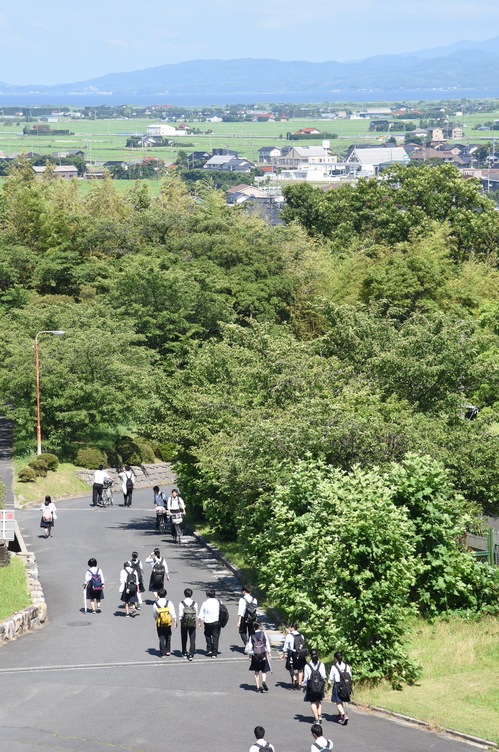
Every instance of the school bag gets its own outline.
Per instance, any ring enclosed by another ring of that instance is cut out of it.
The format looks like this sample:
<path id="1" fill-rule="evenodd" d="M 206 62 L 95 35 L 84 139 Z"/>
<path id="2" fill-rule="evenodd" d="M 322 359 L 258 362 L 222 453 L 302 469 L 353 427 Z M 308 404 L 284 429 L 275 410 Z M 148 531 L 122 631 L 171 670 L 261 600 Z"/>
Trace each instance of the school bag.
<path id="1" fill-rule="evenodd" d="M 253 624 L 257 619 L 257 604 L 254 600 L 246 603 L 246 608 L 244 616 L 244 621 L 248 624 Z"/>
<path id="2" fill-rule="evenodd" d="M 143 575 L 142 569 L 141 569 L 139 560 L 138 559 L 136 560 L 130 560 L 129 565 L 136 572 L 138 577 L 139 583 L 142 583 Z"/>
<path id="3" fill-rule="evenodd" d="M 315 694 L 321 694 L 324 689 L 324 680 L 320 672 L 320 663 L 318 663 L 316 669 L 310 661 L 309 666 L 311 673 L 307 683 L 307 686 L 310 691 Z"/>
<path id="4" fill-rule="evenodd" d="M 127 492 L 133 491 L 134 486 L 132 474 L 127 474 L 126 477 L 126 482 L 125 484 Z"/>
<path id="5" fill-rule="evenodd" d="M 52 512 L 50 509 L 49 505 L 45 505 L 42 511 L 42 517 L 43 521 L 48 522 L 52 522 Z"/>
<path id="6" fill-rule="evenodd" d="M 182 602 L 184 609 L 183 616 L 181 622 L 184 627 L 191 628 L 196 628 L 196 612 L 195 603 L 189 606 L 186 605 L 184 601 Z"/>
<path id="7" fill-rule="evenodd" d="M 218 620 L 221 628 L 223 628 L 227 625 L 229 618 L 229 614 L 227 608 L 223 603 L 219 601 L 219 620 Z"/>
<path id="8" fill-rule="evenodd" d="M 127 573 L 127 577 L 125 587 L 127 593 L 132 595 L 136 594 L 137 590 L 137 586 L 136 582 L 135 571 Z"/>
<path id="9" fill-rule="evenodd" d="M 328 750 L 332 750 L 333 748 L 333 744 L 331 740 L 327 740 L 327 746 L 325 747 L 320 746 L 317 742 L 314 742 L 312 746 L 316 747 L 317 751 L 318 752 L 325 752 Z"/>
<path id="10" fill-rule="evenodd" d="M 294 640 L 293 653 L 295 653 L 297 657 L 301 658 L 305 658 L 308 653 L 308 649 L 304 638 L 302 634 L 299 633 L 294 636 Z"/>
<path id="11" fill-rule="evenodd" d="M 272 748 L 272 746 L 268 743 L 266 741 L 264 745 L 258 743 L 258 741 L 257 740 L 256 745 L 264 752 L 271 752 Z"/>
<path id="12" fill-rule="evenodd" d="M 92 573 L 91 570 L 88 570 L 91 575 L 91 578 L 89 582 L 91 589 L 95 591 L 102 590 L 102 582 L 101 575 L 99 569 L 96 573 Z"/>
<path id="13" fill-rule="evenodd" d="M 257 630 L 251 637 L 254 658 L 261 661 L 265 660 L 266 654 L 266 645 L 265 636 L 262 630 Z"/>
<path id="14" fill-rule="evenodd" d="M 170 609 L 167 605 L 166 607 L 158 607 L 156 611 L 156 621 L 157 627 L 172 627 L 172 618 Z"/>
<path id="15" fill-rule="evenodd" d="M 340 678 L 338 690 L 338 696 L 341 700 L 345 701 L 349 701 L 351 695 L 353 691 L 352 683 L 350 674 L 346 670 L 342 672 L 336 665 Z"/>
<path id="16" fill-rule="evenodd" d="M 153 586 L 158 586 L 162 588 L 166 571 L 164 566 L 162 562 L 156 562 L 153 567 L 152 574 L 152 582 Z"/>

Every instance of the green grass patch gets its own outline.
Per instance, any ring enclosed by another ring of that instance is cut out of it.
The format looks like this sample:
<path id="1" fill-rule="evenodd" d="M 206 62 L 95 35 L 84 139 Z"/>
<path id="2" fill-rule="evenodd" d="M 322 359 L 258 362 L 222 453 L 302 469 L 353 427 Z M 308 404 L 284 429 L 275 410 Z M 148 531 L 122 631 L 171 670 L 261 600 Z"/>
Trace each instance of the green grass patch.
<path id="1" fill-rule="evenodd" d="M 232 564 L 240 570 L 244 578 L 250 582 L 256 585 L 258 584 L 258 575 L 257 571 L 248 566 L 244 557 L 244 553 L 241 548 L 241 544 L 237 542 L 221 540 L 206 523 L 199 524 L 189 523 L 198 535 L 202 536 L 209 544 L 213 546 Z"/>
<path id="2" fill-rule="evenodd" d="M 499 671 L 499 619 L 487 616 L 479 621 L 468 621 L 460 619 L 440 620 L 432 624 L 421 621 L 413 623 L 410 656 L 423 666 L 423 678 L 414 686 L 404 687 L 402 691 L 393 691 L 386 683 L 373 689 L 357 687 L 354 699 L 359 703 L 383 708 L 426 721 L 434 728 L 446 728 L 474 735 L 495 742 L 499 742 L 499 685 L 497 678 Z"/>
<path id="3" fill-rule="evenodd" d="M 17 475 L 20 470 L 28 465 L 31 460 L 37 456 L 34 454 L 20 458 L 14 458 L 14 492 L 17 505 L 21 505 L 43 500 L 46 495 L 50 495 L 54 501 L 60 498 L 70 498 L 76 495 L 91 494 L 91 487 L 76 477 L 75 472 L 76 466 L 70 463 L 60 463 L 56 472 L 48 471 L 46 478 L 38 477 L 35 482 L 22 483 L 17 480 Z"/>
<path id="4" fill-rule="evenodd" d="M 12 557 L 9 566 L 0 568 L 0 621 L 4 620 L 13 614 L 29 605 L 31 601 L 28 592 L 24 563 L 18 557 Z"/>

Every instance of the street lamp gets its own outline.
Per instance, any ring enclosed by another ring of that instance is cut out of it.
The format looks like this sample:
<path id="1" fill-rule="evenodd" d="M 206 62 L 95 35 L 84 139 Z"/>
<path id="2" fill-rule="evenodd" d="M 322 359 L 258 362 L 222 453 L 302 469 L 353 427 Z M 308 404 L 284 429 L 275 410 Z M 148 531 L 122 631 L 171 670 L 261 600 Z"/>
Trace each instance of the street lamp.
<path id="1" fill-rule="evenodd" d="M 59 330 L 45 330 L 37 333 L 35 339 L 35 360 L 36 382 L 36 392 L 37 414 L 37 455 L 42 454 L 41 441 L 41 427 L 40 404 L 39 366 L 38 343 L 38 337 L 42 334 L 52 334 L 57 336 L 61 336 L 65 334 L 65 331 Z"/>

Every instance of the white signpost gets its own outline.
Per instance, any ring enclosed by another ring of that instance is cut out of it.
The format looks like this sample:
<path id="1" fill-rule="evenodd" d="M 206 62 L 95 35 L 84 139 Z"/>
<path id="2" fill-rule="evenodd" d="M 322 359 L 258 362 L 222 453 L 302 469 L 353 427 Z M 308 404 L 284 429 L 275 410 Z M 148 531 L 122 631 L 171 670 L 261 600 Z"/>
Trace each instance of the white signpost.
<path id="1" fill-rule="evenodd" d="M 0 538 L 9 541 L 15 541 L 15 512 L 8 510 L 0 510 Z"/>

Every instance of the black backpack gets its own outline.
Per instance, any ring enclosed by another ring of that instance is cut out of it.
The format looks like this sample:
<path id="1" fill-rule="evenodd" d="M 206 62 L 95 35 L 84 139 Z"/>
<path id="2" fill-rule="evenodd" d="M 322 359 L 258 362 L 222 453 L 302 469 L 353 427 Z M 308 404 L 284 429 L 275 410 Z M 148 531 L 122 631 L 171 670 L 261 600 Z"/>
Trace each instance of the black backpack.
<path id="1" fill-rule="evenodd" d="M 324 679 L 321 675 L 319 668 L 321 664 L 318 662 L 316 669 L 311 662 L 308 664 L 311 672 L 310 676 L 307 682 L 307 687 L 311 692 L 315 694 L 319 694 L 323 692 L 324 688 Z"/>
<path id="2" fill-rule="evenodd" d="M 137 587 L 135 571 L 127 573 L 127 578 L 125 588 L 127 593 L 133 595 L 137 593 Z"/>
<path id="3" fill-rule="evenodd" d="M 137 574 L 138 579 L 141 584 L 143 579 L 143 574 L 142 569 L 141 569 L 139 560 L 133 560 L 133 559 L 129 561 L 129 566 L 133 569 L 134 569 Z"/>
<path id="4" fill-rule="evenodd" d="M 227 625 L 229 618 L 229 614 L 227 608 L 223 603 L 219 601 L 219 620 L 218 620 L 221 628 L 223 628 Z"/>
<path id="5" fill-rule="evenodd" d="M 350 674 L 345 670 L 343 673 L 336 665 L 340 678 L 338 690 L 338 696 L 341 700 L 345 701 L 349 701 L 353 691 L 352 683 Z"/>
<path id="6" fill-rule="evenodd" d="M 162 562 L 156 562 L 153 567 L 152 574 L 152 584 L 162 586 L 163 584 L 166 571 L 164 566 Z"/>
<path id="7" fill-rule="evenodd" d="M 257 619 L 257 604 L 254 600 L 250 602 L 246 602 L 246 608 L 244 616 L 244 620 L 246 624 L 253 624 Z"/>
<path id="8" fill-rule="evenodd" d="M 329 745 L 325 747 L 321 747 L 317 742 L 314 742 L 312 746 L 316 747 L 317 751 L 318 752 L 325 752 L 333 749 L 333 744 L 331 740 L 327 740 L 327 745 Z"/>
<path id="9" fill-rule="evenodd" d="M 126 475 L 126 482 L 125 484 L 127 492 L 133 491 L 134 485 L 133 478 L 130 476 L 132 475 Z"/>
<path id="10" fill-rule="evenodd" d="M 295 653 L 297 657 L 301 658 L 305 658 L 308 653 L 308 649 L 304 638 L 302 634 L 299 633 L 294 636 L 294 640 L 293 653 Z"/>

